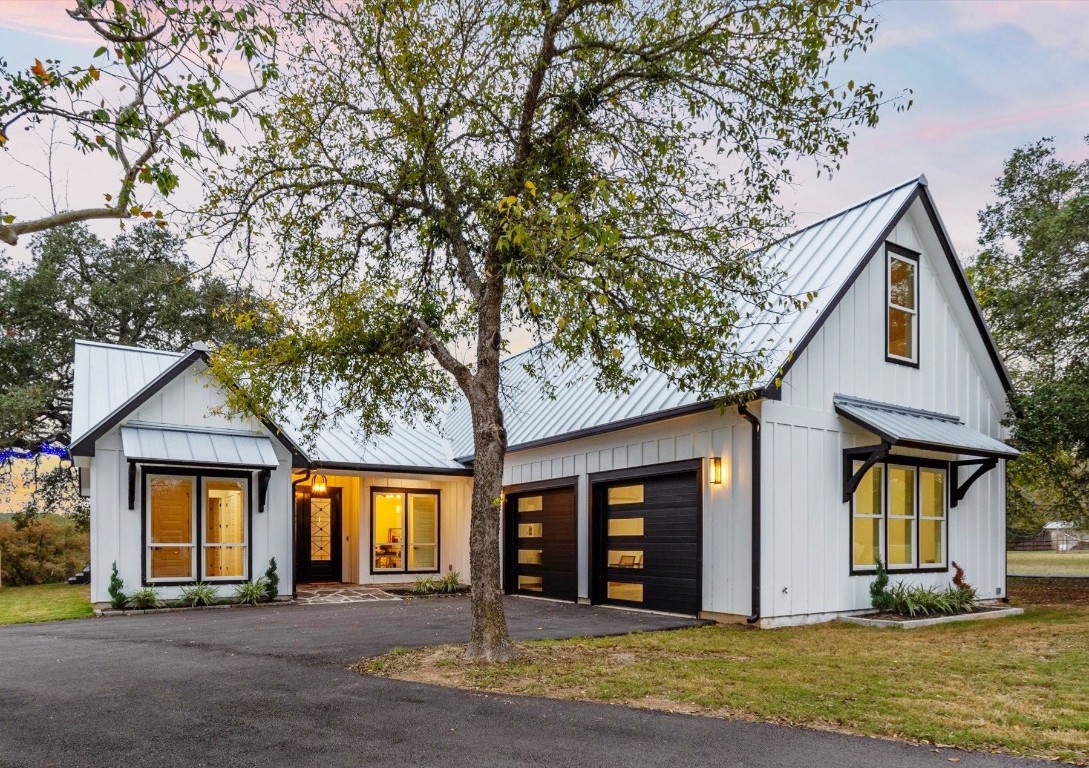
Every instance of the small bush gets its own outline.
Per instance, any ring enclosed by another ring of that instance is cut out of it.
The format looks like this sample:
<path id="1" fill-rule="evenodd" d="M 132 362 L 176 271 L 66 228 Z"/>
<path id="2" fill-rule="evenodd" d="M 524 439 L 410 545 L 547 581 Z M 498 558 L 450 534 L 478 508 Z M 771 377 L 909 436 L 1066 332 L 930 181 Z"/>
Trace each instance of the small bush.
<path id="1" fill-rule="evenodd" d="M 437 591 L 444 593 L 452 593 L 457 592 L 460 587 L 460 573 L 455 570 L 449 570 L 445 576 L 437 582 Z"/>
<path id="2" fill-rule="evenodd" d="M 158 592 L 154 588 L 148 587 L 144 587 L 135 591 L 129 596 L 125 602 L 125 608 L 144 610 L 164 607 L 164 604 L 160 598 Z"/>
<path id="3" fill-rule="evenodd" d="M 256 605 L 267 600 L 267 583 L 264 577 L 239 584 L 236 589 L 234 595 L 235 600 L 240 604 Z"/>
<path id="4" fill-rule="evenodd" d="M 278 596 L 279 580 L 277 569 L 277 565 L 274 557 L 270 559 L 269 565 L 264 575 L 264 579 L 266 583 L 266 596 L 269 601 L 273 600 Z"/>
<path id="5" fill-rule="evenodd" d="M 417 576 L 412 585 L 411 590 L 411 594 L 422 595 L 431 594 L 437 591 L 440 581 L 430 576 Z"/>
<path id="6" fill-rule="evenodd" d="M 204 583 L 197 583 L 182 588 L 178 603 L 184 606 L 192 607 L 209 606 L 215 604 L 219 598 L 218 592 L 214 586 Z"/>
<path id="7" fill-rule="evenodd" d="M 871 603 L 873 608 L 880 612 L 890 612 L 893 608 L 893 598 L 889 591 L 889 578 L 886 566 L 882 560 L 878 558 L 876 564 L 876 577 L 870 586 Z"/>
<path id="8" fill-rule="evenodd" d="M 918 616 L 947 615 L 970 612 L 975 608 L 976 597 L 974 593 L 954 586 L 943 589 L 898 583 L 888 591 L 892 602 L 890 612 L 912 617 Z"/>
<path id="9" fill-rule="evenodd" d="M 112 565 L 112 571 L 109 583 L 108 591 L 111 598 L 111 607 L 115 609 L 122 609 L 126 604 L 127 599 L 123 591 L 124 583 L 119 574 L 116 562 L 115 560 Z"/>

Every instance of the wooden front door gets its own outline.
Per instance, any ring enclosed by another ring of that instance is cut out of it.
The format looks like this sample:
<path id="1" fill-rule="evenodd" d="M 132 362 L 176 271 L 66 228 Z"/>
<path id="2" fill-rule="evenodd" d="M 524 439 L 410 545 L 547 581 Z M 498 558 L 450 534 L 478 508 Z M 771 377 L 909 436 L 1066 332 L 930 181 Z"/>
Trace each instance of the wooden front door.
<path id="1" fill-rule="evenodd" d="M 297 490 L 295 506 L 296 536 L 296 563 L 297 583 L 318 582 L 339 582 L 342 578 L 341 493 L 340 488 L 329 488 L 325 494 L 313 495 L 309 486 Z"/>

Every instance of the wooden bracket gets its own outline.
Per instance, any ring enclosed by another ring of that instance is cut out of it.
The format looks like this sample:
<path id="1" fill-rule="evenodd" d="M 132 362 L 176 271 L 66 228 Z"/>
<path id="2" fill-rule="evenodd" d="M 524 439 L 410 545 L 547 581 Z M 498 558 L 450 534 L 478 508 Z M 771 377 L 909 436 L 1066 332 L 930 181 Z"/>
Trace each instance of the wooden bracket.
<path id="1" fill-rule="evenodd" d="M 955 462 L 951 463 L 954 485 L 950 502 L 950 507 L 956 507 L 965 496 L 970 487 L 982 476 L 996 467 L 998 463 L 998 458 L 988 458 Z M 959 483 L 959 471 L 961 467 L 976 466 L 976 470 L 962 483 Z"/>
<path id="2" fill-rule="evenodd" d="M 271 476 L 271 470 L 267 468 L 258 471 L 258 510 L 261 514 L 265 511 L 268 488 Z"/>
<path id="3" fill-rule="evenodd" d="M 843 472 L 843 502 L 850 501 L 862 479 L 872 466 L 888 456 L 891 446 L 887 441 L 876 445 L 844 449 Z M 856 471 L 852 470 L 854 462 L 862 460 L 862 466 Z"/>
<path id="4" fill-rule="evenodd" d="M 137 473 L 137 462 L 130 460 L 128 464 L 128 510 L 135 510 L 135 497 Z"/>

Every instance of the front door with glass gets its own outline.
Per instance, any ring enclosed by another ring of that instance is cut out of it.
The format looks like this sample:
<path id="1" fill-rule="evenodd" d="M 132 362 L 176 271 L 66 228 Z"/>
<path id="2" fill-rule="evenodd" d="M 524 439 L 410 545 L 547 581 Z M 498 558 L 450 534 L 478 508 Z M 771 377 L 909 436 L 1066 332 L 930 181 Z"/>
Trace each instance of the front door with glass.
<path id="1" fill-rule="evenodd" d="M 341 535 L 341 488 L 330 488 L 322 494 L 313 494 L 308 486 L 298 490 L 296 496 L 296 555 L 297 579 L 298 583 L 315 582 L 338 582 L 342 580 Z"/>

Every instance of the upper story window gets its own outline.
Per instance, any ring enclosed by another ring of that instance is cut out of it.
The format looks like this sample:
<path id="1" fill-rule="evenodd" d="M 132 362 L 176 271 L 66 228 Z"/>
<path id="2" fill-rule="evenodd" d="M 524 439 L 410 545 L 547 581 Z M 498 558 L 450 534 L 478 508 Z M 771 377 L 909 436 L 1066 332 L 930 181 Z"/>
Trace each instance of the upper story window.
<path id="1" fill-rule="evenodd" d="M 918 343 L 919 333 L 918 310 L 918 254 L 891 244 L 886 244 L 886 269 L 887 333 L 886 360 L 911 365 L 918 365 Z"/>

